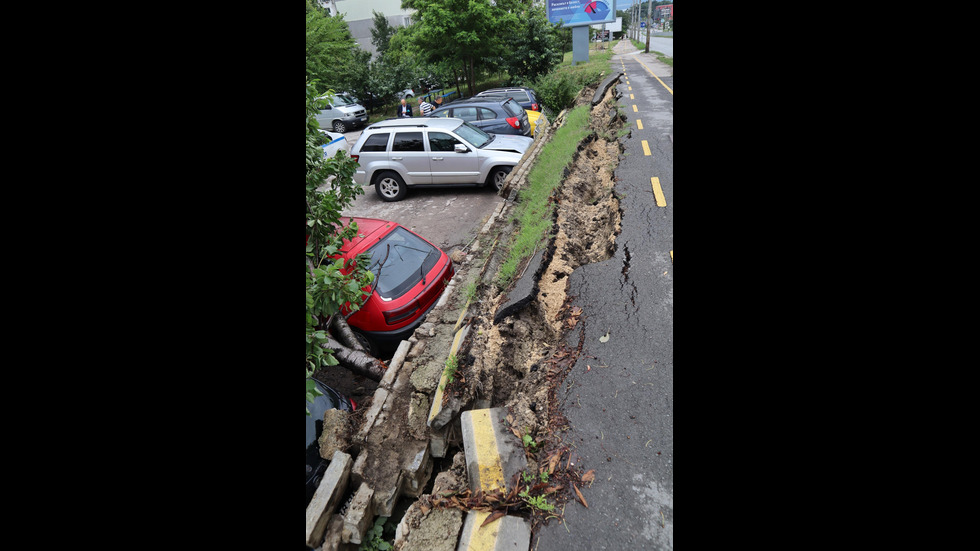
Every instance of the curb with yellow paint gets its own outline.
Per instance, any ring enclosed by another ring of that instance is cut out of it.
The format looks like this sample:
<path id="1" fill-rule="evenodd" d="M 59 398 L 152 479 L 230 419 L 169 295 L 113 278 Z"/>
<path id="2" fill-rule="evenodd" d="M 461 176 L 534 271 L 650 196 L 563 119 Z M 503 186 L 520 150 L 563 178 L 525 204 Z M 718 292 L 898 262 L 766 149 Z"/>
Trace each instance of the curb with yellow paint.
<path id="1" fill-rule="evenodd" d="M 452 417 L 452 411 L 446 410 L 443 406 L 444 390 L 448 383 L 449 369 L 448 364 L 443 370 L 432 403 L 429 416 L 427 421 L 427 425 L 432 428 L 439 428 L 445 425 Z M 468 325 L 456 332 L 449 354 L 449 358 L 455 356 L 462 342 L 469 331 L 470 326 Z M 456 323 L 458 328 L 459 322 Z"/>
<path id="2" fill-rule="evenodd" d="M 490 513 L 478 511 L 469 511 L 464 521 L 463 530 L 457 545 L 457 551 L 485 551 L 526 550 L 530 547 L 531 529 L 528 521 L 522 518 L 513 516 L 505 516 L 491 522 L 485 526 L 481 526 Z"/>
<path id="3" fill-rule="evenodd" d="M 527 461 L 522 443 L 507 426 L 505 419 L 507 413 L 504 407 L 464 411 L 460 417 L 469 487 L 473 492 L 481 491 L 485 494 L 500 490 L 505 493 L 511 491 L 518 474 L 527 469 Z"/>

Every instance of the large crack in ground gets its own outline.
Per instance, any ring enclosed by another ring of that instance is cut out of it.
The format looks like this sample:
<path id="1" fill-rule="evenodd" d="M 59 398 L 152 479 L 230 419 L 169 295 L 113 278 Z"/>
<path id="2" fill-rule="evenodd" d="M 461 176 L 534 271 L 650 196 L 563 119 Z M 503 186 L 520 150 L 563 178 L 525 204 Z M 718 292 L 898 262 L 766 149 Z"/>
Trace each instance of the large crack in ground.
<path id="1" fill-rule="evenodd" d="M 485 298 L 484 313 L 476 323 L 477 330 L 470 344 L 471 374 L 481 383 L 475 386 L 483 397 L 492 396 L 491 407 L 503 406 L 511 411 L 522 433 L 528 433 L 537 440 L 549 438 L 548 390 L 561 381 L 553 381 L 555 374 L 544 367 L 559 354 L 567 333 L 574 330 L 579 316 L 567 308 L 568 276 L 579 266 L 608 259 L 614 254 L 616 237 L 620 232 L 621 211 L 615 191 L 615 171 L 623 148 L 615 135 L 626 123 L 616 108 L 615 87 L 610 87 L 601 103 L 591 110 L 590 132 L 567 167 L 565 179 L 552 198 L 557 205 L 552 241 L 534 300 L 520 311 L 493 325 L 492 317 L 504 293 Z M 594 91 L 587 90 L 580 96 L 579 103 L 588 101 Z"/>
<path id="2" fill-rule="evenodd" d="M 569 308 L 568 283 L 570 274 L 580 266 L 609 259 L 616 251 L 616 236 L 621 232 L 621 209 L 615 190 L 615 173 L 623 148 L 617 138 L 627 119 L 618 112 L 616 87 L 610 86 L 601 103 L 591 109 L 590 131 L 567 166 L 563 182 L 551 197 L 556 207 L 550 245 L 545 253 L 537 293 L 528 305 L 494 324 L 494 315 L 507 294 L 489 284 L 479 299 L 482 307 L 471 322 L 473 326 L 464 348 L 466 352 L 460 368 L 466 383 L 454 389 L 465 407 L 505 407 L 513 417 L 513 426 L 523 435 L 528 435 L 541 446 L 538 454 L 529 454 L 527 472 L 538 473 L 538 462 L 557 456 L 569 458 L 568 447 L 561 443 L 561 433 L 569 428 L 562 412 L 565 396 L 560 394 L 564 379 L 581 350 L 584 333 L 578 323 L 583 313 L 580 308 Z M 568 482 L 566 490 L 549 496 L 558 506 L 571 499 L 572 484 Z M 584 90 L 576 104 L 588 103 L 595 88 Z M 623 283 L 628 286 L 629 254 L 623 269 Z M 532 523 L 545 521 L 545 515 L 533 515 Z M 570 461 L 561 460 L 567 471 Z M 573 477 L 581 485 L 579 475 Z"/>

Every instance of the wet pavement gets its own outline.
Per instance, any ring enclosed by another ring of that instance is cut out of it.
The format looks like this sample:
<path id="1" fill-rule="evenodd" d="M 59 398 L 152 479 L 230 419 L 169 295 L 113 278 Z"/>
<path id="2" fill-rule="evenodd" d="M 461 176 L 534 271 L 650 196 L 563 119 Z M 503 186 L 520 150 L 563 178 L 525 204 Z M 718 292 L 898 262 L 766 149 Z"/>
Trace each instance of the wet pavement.
<path id="1" fill-rule="evenodd" d="M 573 463 L 582 470 L 595 469 L 595 481 L 586 493 L 588 509 L 575 502 L 565 505 L 563 525 L 553 521 L 536 532 L 531 548 L 540 551 L 562 551 L 612 549 L 673 549 L 673 290 L 672 281 L 673 223 L 673 176 L 672 69 L 649 54 L 636 53 L 629 41 L 621 41 L 612 60 L 612 70 L 627 72 L 618 87 L 621 108 L 633 128 L 631 136 L 621 138 L 626 150 L 615 173 L 623 224 L 612 259 L 583 266 L 571 273 L 568 294 L 583 311 L 584 345 L 580 357 L 566 379 L 564 412 L 572 429 L 562 437 L 573 449 Z M 577 330 L 568 336 L 570 347 L 578 345 L 579 334 Z"/>

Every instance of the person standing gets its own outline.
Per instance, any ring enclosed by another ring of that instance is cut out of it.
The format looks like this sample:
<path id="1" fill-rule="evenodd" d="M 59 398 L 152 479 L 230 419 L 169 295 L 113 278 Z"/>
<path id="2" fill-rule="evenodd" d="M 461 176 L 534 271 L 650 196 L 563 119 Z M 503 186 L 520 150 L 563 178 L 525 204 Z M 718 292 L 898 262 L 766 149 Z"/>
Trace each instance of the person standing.
<path id="1" fill-rule="evenodd" d="M 428 117 L 429 115 L 434 109 L 433 105 L 429 103 L 423 98 L 419 103 L 419 108 L 421 113 L 423 117 Z"/>
<path id="2" fill-rule="evenodd" d="M 397 114 L 398 117 L 412 117 L 412 113 L 411 106 L 407 104 L 406 100 L 403 98 L 400 102 L 400 106 L 398 107 Z"/>

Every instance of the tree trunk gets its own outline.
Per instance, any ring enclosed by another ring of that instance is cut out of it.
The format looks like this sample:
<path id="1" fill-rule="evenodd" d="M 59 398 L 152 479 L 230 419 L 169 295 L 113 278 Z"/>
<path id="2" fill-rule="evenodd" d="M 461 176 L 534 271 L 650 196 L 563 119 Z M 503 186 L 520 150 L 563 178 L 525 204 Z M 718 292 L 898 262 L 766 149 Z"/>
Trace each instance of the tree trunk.
<path id="1" fill-rule="evenodd" d="M 341 342 L 348 347 L 356 351 L 367 352 L 360 343 L 343 316 L 338 314 L 331 317 L 330 322 L 330 327 Z"/>
<path id="2" fill-rule="evenodd" d="M 336 358 L 340 363 L 344 367 L 359 375 L 367 377 L 374 381 L 380 381 L 385 372 L 386 366 L 378 359 L 366 353 L 348 348 L 333 338 L 328 336 L 328 343 L 323 347 L 332 349 Z"/>

